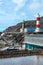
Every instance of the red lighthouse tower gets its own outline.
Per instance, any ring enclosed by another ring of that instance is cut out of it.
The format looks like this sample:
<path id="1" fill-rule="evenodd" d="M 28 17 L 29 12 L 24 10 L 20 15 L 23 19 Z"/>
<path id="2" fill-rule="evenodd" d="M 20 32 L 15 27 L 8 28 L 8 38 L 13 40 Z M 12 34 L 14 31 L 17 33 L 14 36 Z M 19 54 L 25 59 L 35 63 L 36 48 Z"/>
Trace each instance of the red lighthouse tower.
<path id="1" fill-rule="evenodd" d="M 35 32 L 41 32 L 40 29 L 40 17 L 39 12 L 36 18 L 36 27 Z"/>

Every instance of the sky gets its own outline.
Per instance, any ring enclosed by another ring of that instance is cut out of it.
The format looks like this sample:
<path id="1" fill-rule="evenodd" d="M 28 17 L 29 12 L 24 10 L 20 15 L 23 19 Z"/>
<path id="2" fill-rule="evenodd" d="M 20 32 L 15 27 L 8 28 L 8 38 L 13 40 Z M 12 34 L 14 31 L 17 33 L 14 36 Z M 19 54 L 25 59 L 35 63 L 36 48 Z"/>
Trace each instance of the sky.
<path id="1" fill-rule="evenodd" d="M 10 26 L 16 25 L 18 23 L 23 21 L 24 20 L 34 20 L 36 17 L 37 13 L 40 13 L 41 16 L 43 16 L 43 0 L 0 0 L 0 31 L 2 31 L 9 27 Z"/>

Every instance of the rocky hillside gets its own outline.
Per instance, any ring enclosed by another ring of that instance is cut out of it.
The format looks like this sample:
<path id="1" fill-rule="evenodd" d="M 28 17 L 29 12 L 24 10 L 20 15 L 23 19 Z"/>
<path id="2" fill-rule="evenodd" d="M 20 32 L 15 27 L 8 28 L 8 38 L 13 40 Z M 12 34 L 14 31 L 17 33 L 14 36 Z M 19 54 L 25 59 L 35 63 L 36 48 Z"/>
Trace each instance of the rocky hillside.
<path id="1" fill-rule="evenodd" d="M 4 32 L 14 32 L 18 31 L 19 33 L 19 31 L 22 26 L 21 27 L 22 23 L 23 22 L 16 24 L 18 25 L 8 27 L 5 31 L 4 29 Z M 31 21 L 27 20 L 29 21 L 24 21 L 25 27 L 32 28 L 32 27 L 35 28 L 36 21 L 34 20 L 29 20 Z M 42 16 L 40 21 L 41 21 L 40 25 L 41 23 L 41 29 L 43 29 L 43 18 Z"/>
<path id="2" fill-rule="evenodd" d="M 3 36 L 3 37 L 6 43 L 6 41 L 6 40 L 9 41 L 10 40 L 14 40 L 12 42 L 12 46 L 15 41 L 17 42 L 15 43 L 21 43 L 21 46 L 24 39 L 24 34 L 12 34 L 12 36 L 10 37 L 5 34 L 5 36 Z M 21 27 L 22 23 L 18 23 L 17 25 L 9 27 L 4 31 L 2 32 L 16 32 L 20 31 L 20 29 L 22 26 Z M 32 21 L 24 21 L 25 27 L 31 28 L 35 28 L 36 22 L 35 20 L 30 20 Z M 42 17 L 40 21 L 42 22 L 40 22 L 41 26 L 41 29 L 43 29 L 43 19 Z M 7 42 L 8 45 L 9 43 L 9 42 Z M 35 36 L 35 35 L 34 34 L 34 36 Z M 10 43 L 11 44 L 11 41 Z"/>

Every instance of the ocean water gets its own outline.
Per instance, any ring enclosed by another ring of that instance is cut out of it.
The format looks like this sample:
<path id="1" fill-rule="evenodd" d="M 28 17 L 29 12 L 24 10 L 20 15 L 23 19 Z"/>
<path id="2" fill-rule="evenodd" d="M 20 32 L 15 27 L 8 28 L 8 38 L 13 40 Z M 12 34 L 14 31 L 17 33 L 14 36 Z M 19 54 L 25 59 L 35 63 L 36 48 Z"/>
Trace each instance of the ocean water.
<path id="1" fill-rule="evenodd" d="M 10 58 L 0 59 L 0 65 L 43 65 L 43 56 L 25 56 L 27 57 L 22 57 L 14 58 Z"/>

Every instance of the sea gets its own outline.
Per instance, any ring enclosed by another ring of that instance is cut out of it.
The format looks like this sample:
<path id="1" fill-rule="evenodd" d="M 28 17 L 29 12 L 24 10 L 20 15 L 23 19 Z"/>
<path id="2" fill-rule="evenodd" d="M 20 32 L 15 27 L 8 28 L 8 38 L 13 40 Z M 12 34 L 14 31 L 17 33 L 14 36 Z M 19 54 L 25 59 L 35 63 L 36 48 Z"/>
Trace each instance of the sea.
<path id="1" fill-rule="evenodd" d="M 22 57 L 10 58 L 4 58 L 0 59 L 0 65 L 43 65 L 43 56 L 39 56 L 38 55 L 34 56 L 30 56 Z"/>

